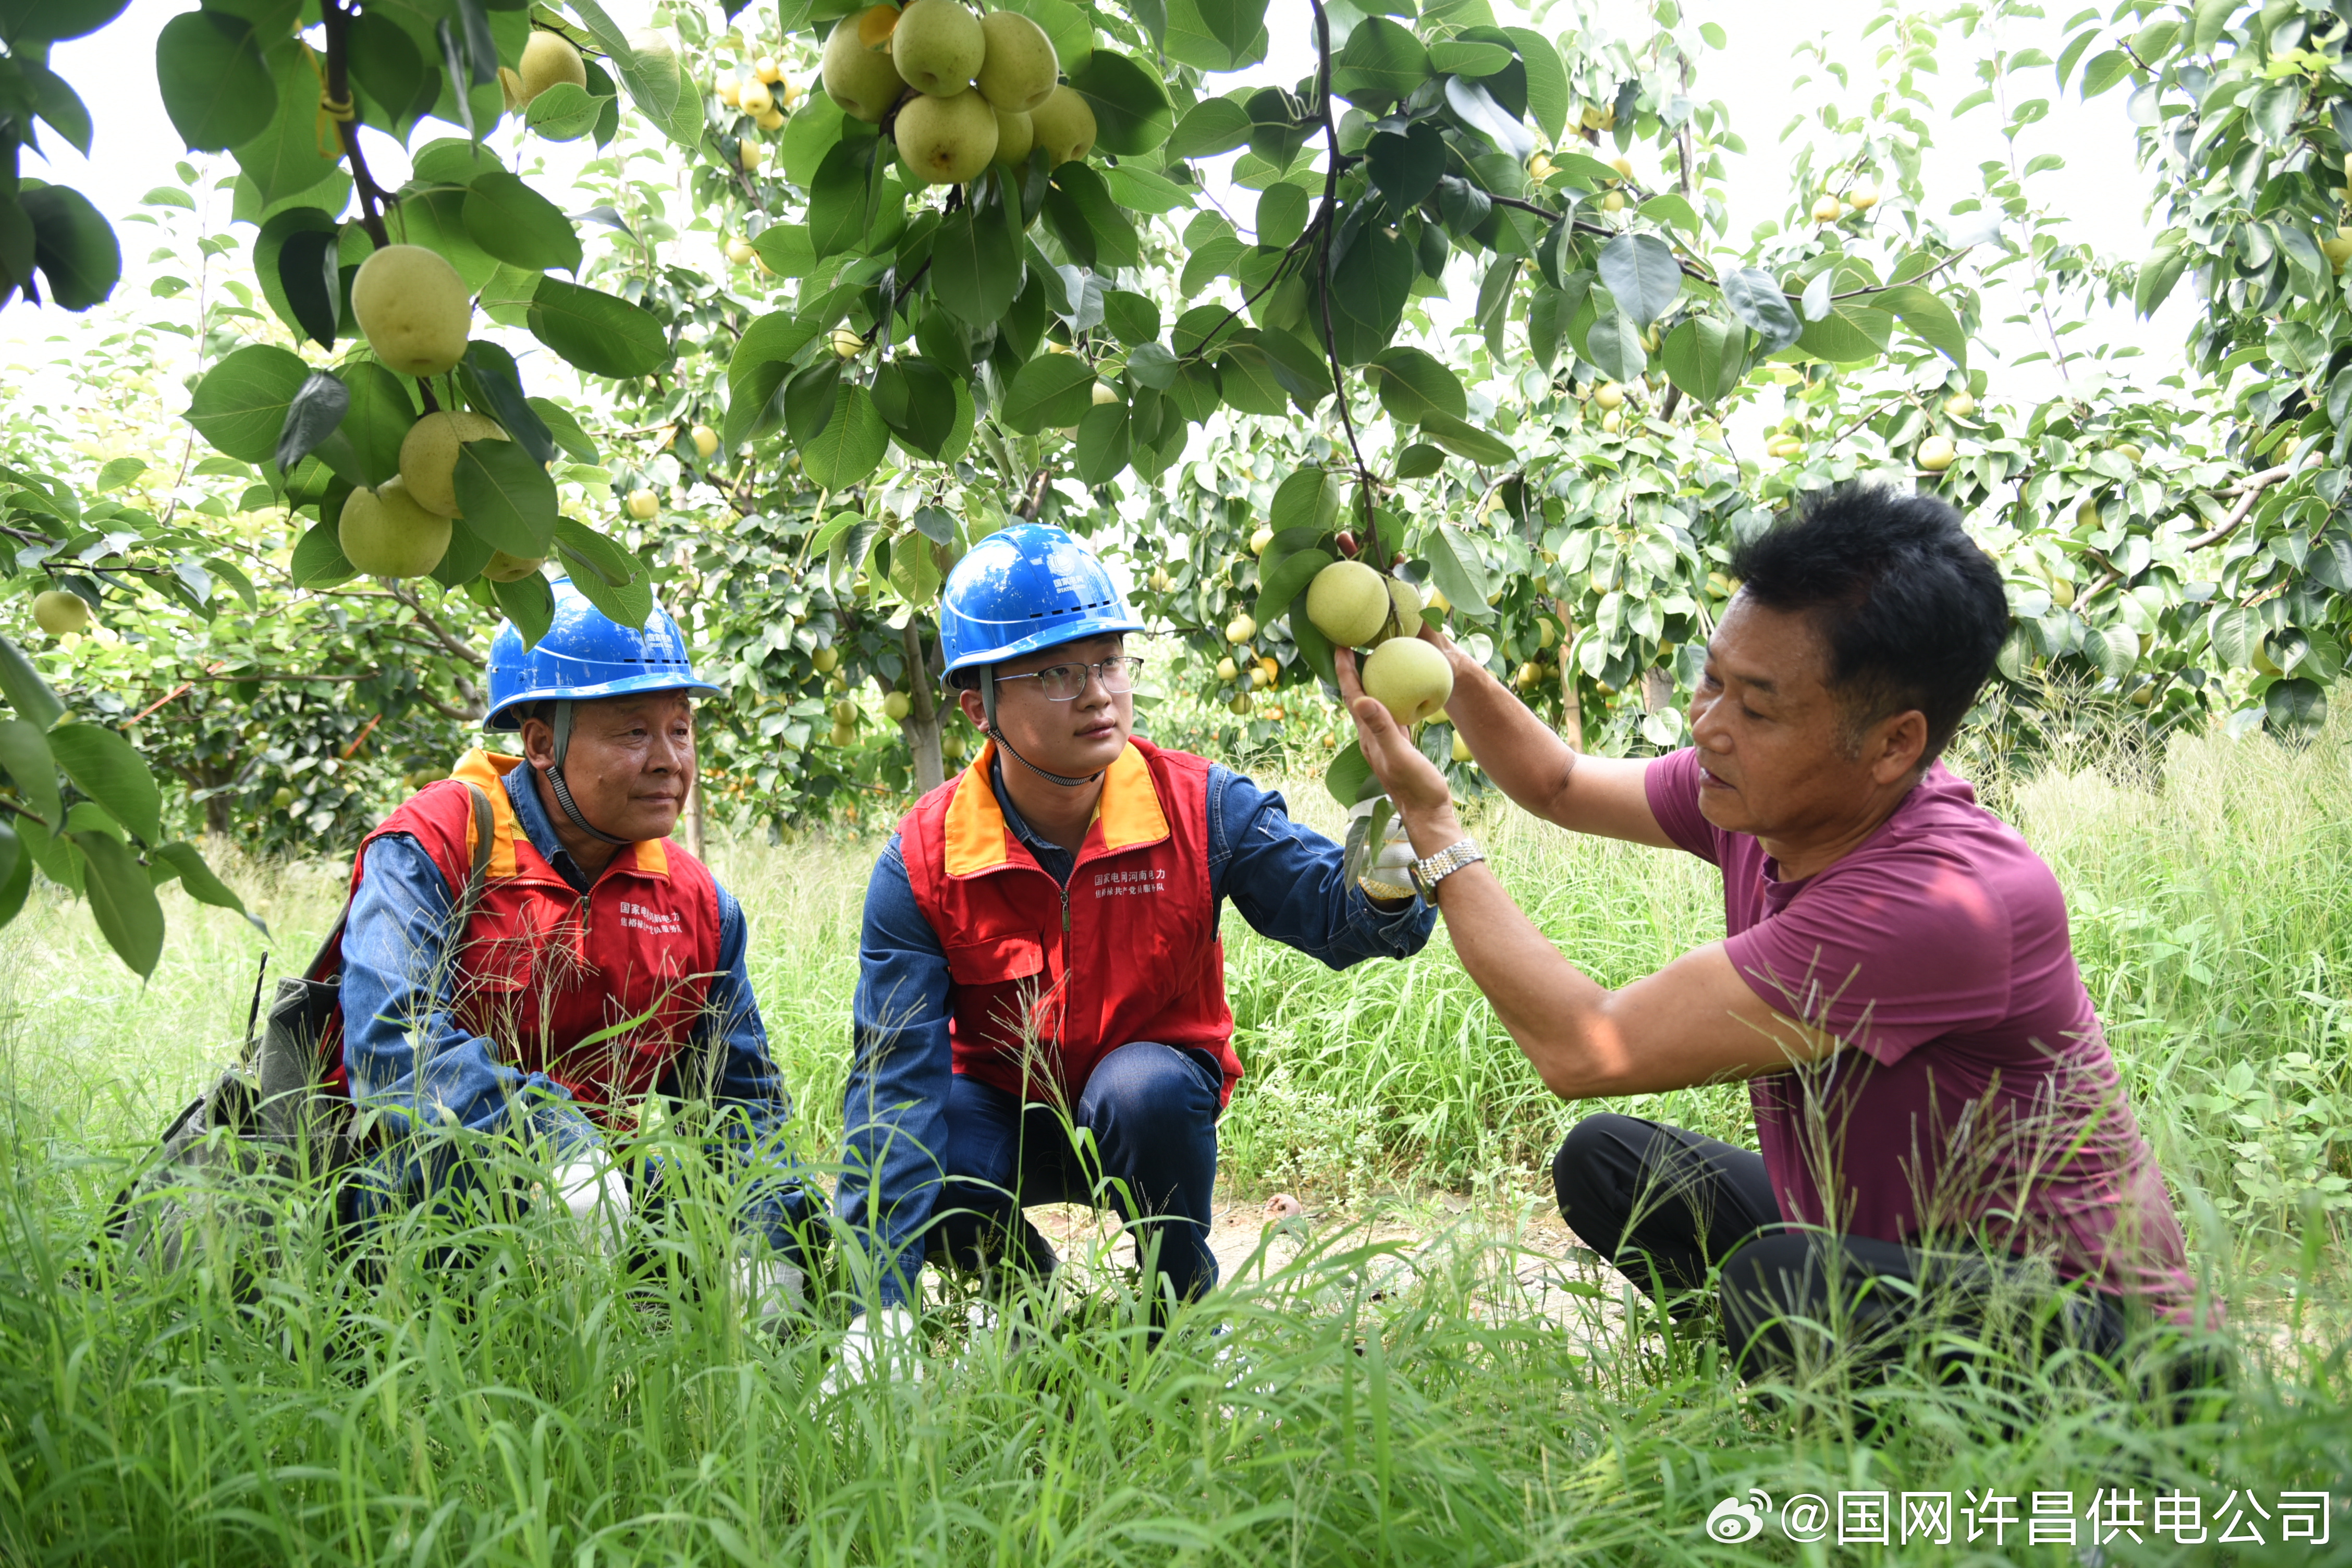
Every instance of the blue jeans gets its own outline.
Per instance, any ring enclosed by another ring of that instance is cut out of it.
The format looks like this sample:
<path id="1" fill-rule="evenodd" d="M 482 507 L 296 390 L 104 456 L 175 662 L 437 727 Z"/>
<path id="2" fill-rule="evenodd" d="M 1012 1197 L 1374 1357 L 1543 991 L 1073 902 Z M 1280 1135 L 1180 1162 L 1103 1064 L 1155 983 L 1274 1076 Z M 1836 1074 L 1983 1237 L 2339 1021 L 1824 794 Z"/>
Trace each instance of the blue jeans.
<path id="1" fill-rule="evenodd" d="M 1179 1300 L 1192 1300 L 1215 1286 L 1219 1268 L 1209 1245 L 1223 1073 L 1207 1053 L 1146 1041 L 1123 1046 L 1104 1056 L 1066 1117 L 1059 1107 L 1033 1103 L 959 1073 L 950 1081 L 947 1121 L 948 1170 L 928 1251 L 931 1257 L 964 1268 L 998 1261 L 1041 1273 L 1054 1268 L 1053 1249 L 1019 1211 L 1036 1203 L 1074 1203 L 1115 1209 L 1133 1229 L 1150 1299 L 1160 1301 L 1161 1279 Z M 1080 1129 L 1089 1135 L 1085 1148 L 1072 1135 Z"/>

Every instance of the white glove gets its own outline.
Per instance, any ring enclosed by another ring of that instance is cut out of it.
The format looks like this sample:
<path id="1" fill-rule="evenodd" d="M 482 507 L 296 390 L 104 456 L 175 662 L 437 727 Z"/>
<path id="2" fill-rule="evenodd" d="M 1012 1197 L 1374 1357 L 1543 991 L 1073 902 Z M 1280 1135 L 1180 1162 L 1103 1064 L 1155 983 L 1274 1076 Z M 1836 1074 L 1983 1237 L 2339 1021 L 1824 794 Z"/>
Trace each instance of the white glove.
<path id="1" fill-rule="evenodd" d="M 736 1297 L 748 1320 L 762 1326 L 781 1318 L 800 1314 L 806 1303 L 806 1274 L 801 1268 L 784 1259 L 772 1257 L 759 1259 L 738 1258 L 735 1267 Z"/>
<path id="2" fill-rule="evenodd" d="M 859 1314 L 844 1334 L 835 1361 L 819 1385 L 820 1396 L 829 1398 L 873 1378 L 904 1377 L 908 1383 L 921 1383 L 924 1373 L 914 1345 L 917 1325 L 913 1313 L 903 1307 Z"/>
<path id="3" fill-rule="evenodd" d="M 1417 859 L 1401 816 L 1384 795 L 1359 804 L 1351 809 L 1345 865 L 1360 887 L 1370 898 L 1384 900 L 1410 900 L 1418 893 L 1407 868 Z"/>
<path id="4" fill-rule="evenodd" d="M 554 1172 L 554 1183 L 559 1198 L 606 1259 L 615 1257 L 620 1253 L 632 1205 L 624 1172 L 599 1160 L 583 1159 L 568 1162 Z"/>

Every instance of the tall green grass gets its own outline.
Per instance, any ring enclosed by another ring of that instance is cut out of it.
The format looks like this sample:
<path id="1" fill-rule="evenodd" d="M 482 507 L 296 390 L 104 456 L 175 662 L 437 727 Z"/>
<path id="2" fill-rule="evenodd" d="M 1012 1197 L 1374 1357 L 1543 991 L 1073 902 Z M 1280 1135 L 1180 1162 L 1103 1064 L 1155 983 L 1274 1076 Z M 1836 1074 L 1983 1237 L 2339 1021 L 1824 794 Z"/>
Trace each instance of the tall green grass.
<path id="1" fill-rule="evenodd" d="M 2004 1493 L 2182 1489 L 2216 1509 L 2229 1489 L 2352 1489 L 2345 1274 L 2352 738 L 2340 729 L 2297 751 L 2263 742 L 2179 741 L 2157 758 L 2110 746 L 2042 778 L 1992 773 L 1987 785 L 2057 868 L 2075 909 L 2077 952 L 2191 1232 L 2197 1266 L 2231 1303 L 2238 1391 L 2169 1425 L 2085 1363 L 1939 1387 L 1916 1365 L 1857 1401 L 1835 1365 L 1760 1395 L 1732 1380 L 1706 1328 L 1669 1325 L 1613 1283 L 1519 1246 L 1516 1225 L 1540 1208 L 1549 1149 L 1580 1110 L 1549 1101 L 1437 936 L 1419 960 L 1333 974 L 1228 922 L 1230 985 L 1250 1073 L 1223 1126 L 1227 1180 L 1242 1196 L 1280 1184 L 1323 1194 L 1323 1211 L 1373 1218 L 1437 1187 L 1475 1196 L 1461 1222 L 1391 1243 L 1333 1218 L 1296 1258 L 1284 1242 L 1152 1347 L 1116 1274 L 1093 1295 L 1032 1303 L 1055 1332 L 971 1328 L 947 1298 L 929 1321 L 927 1381 L 817 1396 L 835 1325 L 777 1336 L 744 1324 L 727 1287 L 727 1192 L 674 1208 L 644 1270 L 625 1279 L 544 1212 L 513 1202 L 418 1219 L 357 1257 L 331 1247 L 306 1193 L 280 1193 L 270 1231 L 226 1223 L 196 1265 L 164 1273 L 92 1244 L 124 1163 L 242 1038 L 258 937 L 172 894 L 173 942 L 143 987 L 105 955 L 81 910 L 37 908 L 0 955 L 0 1560 L 92 1563 L 1720 1563 L 1823 1557 L 1779 1537 L 1719 1547 L 1701 1527 L 1724 1495 L 1877 1489 Z M 813 1157 L 834 1151 L 866 845 L 817 843 L 717 856 L 753 917 L 755 980 Z M 1569 839 L 1494 810 L 1479 826 L 1514 890 L 1571 956 L 1613 983 L 1720 931 L 1719 894 L 1708 868 L 1675 856 Z M 333 916 L 340 867 L 238 867 L 295 962 Z M 1737 1140 L 1749 1137 L 1741 1091 L 1654 1096 L 1629 1108 Z M 2074 1562 L 2015 1530 L 1948 1552 L 1988 1562 Z M 2338 1512 L 2332 1546 L 2240 1560 L 2352 1561 L 2352 1523 Z M 1896 1545 L 1827 1548 L 1842 1561 L 1914 1562 L 1946 1555 Z M 2116 1562 L 2200 1557 L 2152 1540 L 2105 1548 Z M 1319 790 L 1298 784 L 1294 806 L 1323 817 Z"/>

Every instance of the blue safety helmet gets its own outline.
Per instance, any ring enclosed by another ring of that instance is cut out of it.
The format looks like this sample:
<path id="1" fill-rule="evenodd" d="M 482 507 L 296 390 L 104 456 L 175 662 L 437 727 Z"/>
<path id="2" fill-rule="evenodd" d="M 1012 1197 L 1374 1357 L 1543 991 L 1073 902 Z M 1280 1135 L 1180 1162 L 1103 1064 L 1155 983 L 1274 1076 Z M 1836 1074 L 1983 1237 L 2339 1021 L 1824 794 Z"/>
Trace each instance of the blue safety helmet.
<path id="1" fill-rule="evenodd" d="M 515 731 L 529 706 L 541 701 L 590 700 L 635 692 L 680 690 L 701 696 L 719 696 L 719 689 L 698 678 L 675 620 L 657 605 L 641 630 L 622 626 L 595 607 L 564 575 L 551 580 L 555 609 L 550 628 L 537 643 L 526 648 L 520 633 L 510 620 L 501 624 L 493 640 L 489 662 L 489 708 L 483 724 L 488 731 Z"/>
<path id="2" fill-rule="evenodd" d="M 617 846 L 627 842 L 591 823 L 572 796 L 564 770 L 578 702 L 641 692 L 680 691 L 716 697 L 719 689 L 695 675 L 676 622 L 657 604 L 642 629 L 625 626 L 600 612 L 565 576 L 552 579 L 553 616 L 547 633 L 528 648 L 511 619 L 502 624 L 493 639 L 489 666 L 489 703 L 484 728 L 493 731 L 519 731 L 526 710 L 540 702 L 552 703 L 552 763 L 543 773 L 559 806 L 576 827 L 604 843 Z"/>
<path id="3" fill-rule="evenodd" d="M 1068 642 L 1108 634 L 1142 631 L 1145 626 L 1128 605 L 1107 568 L 1093 552 L 1059 527 L 1023 522 L 984 537 L 960 560 L 946 579 L 940 596 L 940 640 L 946 673 L 993 664 Z"/>

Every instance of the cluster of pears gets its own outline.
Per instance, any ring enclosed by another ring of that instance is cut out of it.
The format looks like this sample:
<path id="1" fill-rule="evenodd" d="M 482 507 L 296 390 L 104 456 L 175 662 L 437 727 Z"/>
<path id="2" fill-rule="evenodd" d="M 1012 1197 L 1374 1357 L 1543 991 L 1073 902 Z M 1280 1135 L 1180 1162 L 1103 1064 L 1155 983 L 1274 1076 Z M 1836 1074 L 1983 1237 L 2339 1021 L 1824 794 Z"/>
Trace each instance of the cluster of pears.
<path id="1" fill-rule="evenodd" d="M 337 538 L 346 559 L 355 570 L 384 578 L 415 577 L 432 572 L 446 553 L 453 533 L 452 520 L 462 515 L 455 490 L 455 469 L 464 443 L 510 438 L 494 420 L 463 410 L 428 413 L 413 425 L 402 442 L 396 474 L 379 487 L 353 489 L 337 518 Z M 417 245 L 392 245 L 373 252 L 352 278 L 352 308 L 355 322 L 383 363 L 403 374 L 422 378 L 448 374 L 463 360 L 468 342 L 472 299 L 461 277 L 441 255 Z M 496 552 L 484 573 L 494 581 L 513 582 L 538 571 L 542 562 Z"/>
<path id="2" fill-rule="evenodd" d="M 848 116 L 879 125 L 896 109 L 892 132 L 902 163 L 929 184 L 961 184 L 977 178 L 992 162 L 1017 167 L 1042 147 L 1053 165 L 1083 158 L 1096 141 L 1097 119 L 1084 97 L 1058 80 L 1061 67 L 1050 37 L 1030 18 L 1007 9 L 977 16 L 961 0 L 914 0 L 903 9 L 885 3 L 836 24 L 823 50 L 822 80 L 828 95 Z"/>
<path id="3" fill-rule="evenodd" d="M 732 68 L 721 70 L 715 84 L 716 96 L 724 104 L 751 117 L 757 128 L 769 132 L 782 128 L 788 113 L 803 97 L 803 88 L 784 80 L 782 67 L 772 56 L 761 56 L 754 60 L 747 76 Z"/>
<path id="4" fill-rule="evenodd" d="M 1382 574 L 1360 561 L 1342 560 L 1321 570 L 1307 588 L 1306 612 L 1310 624 L 1336 647 L 1371 648 L 1360 669 L 1364 692 L 1381 701 L 1402 726 L 1423 722 L 1439 711 L 1453 693 L 1452 667 L 1436 646 L 1417 637 L 1423 604 L 1413 585 Z"/>

